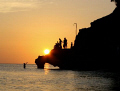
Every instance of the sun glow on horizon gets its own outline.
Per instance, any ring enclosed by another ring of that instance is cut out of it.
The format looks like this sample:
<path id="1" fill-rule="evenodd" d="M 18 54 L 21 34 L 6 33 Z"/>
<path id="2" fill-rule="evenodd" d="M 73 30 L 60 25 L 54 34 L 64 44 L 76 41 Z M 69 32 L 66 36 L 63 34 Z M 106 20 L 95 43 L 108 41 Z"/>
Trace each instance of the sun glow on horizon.
<path id="1" fill-rule="evenodd" d="M 49 49 L 45 49 L 44 52 L 44 54 L 49 54 L 50 50 Z"/>

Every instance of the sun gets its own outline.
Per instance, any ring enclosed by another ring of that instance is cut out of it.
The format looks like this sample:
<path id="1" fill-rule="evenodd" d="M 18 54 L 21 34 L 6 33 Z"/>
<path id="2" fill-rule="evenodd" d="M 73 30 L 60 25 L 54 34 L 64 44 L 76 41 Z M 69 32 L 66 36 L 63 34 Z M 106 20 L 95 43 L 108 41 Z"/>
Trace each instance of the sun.
<path id="1" fill-rule="evenodd" d="M 50 50 L 49 49 L 45 49 L 44 52 L 45 54 L 49 54 Z"/>

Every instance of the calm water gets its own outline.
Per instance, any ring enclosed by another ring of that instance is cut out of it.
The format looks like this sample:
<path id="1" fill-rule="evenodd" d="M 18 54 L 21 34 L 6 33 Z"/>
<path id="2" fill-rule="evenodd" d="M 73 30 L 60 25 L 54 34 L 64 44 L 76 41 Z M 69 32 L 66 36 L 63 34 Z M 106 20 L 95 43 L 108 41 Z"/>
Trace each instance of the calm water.
<path id="1" fill-rule="evenodd" d="M 29 65 L 31 64 L 26 65 L 26 69 L 23 69 L 23 65 L 21 64 L 0 64 L 0 91 L 119 91 L 120 81 L 119 74 L 111 72 L 93 71 L 80 71 L 62 70 L 57 70 L 59 69 L 53 70 L 54 69 L 54 68 L 48 65 L 46 65 L 46 69 L 37 69 L 36 65 Z M 47 68 L 51 68 L 52 70 L 47 70 Z"/>

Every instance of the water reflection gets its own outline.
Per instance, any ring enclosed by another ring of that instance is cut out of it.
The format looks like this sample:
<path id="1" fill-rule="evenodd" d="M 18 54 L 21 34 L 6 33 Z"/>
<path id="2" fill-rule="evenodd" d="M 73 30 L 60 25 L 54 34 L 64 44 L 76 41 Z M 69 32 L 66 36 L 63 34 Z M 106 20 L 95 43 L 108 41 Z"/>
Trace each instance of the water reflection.
<path id="1" fill-rule="evenodd" d="M 23 64 L 4 64 L 6 65 L 0 64 L 0 91 L 14 91 L 18 90 L 33 91 L 120 91 L 120 74 L 119 72 L 93 71 L 81 71 L 63 70 L 59 70 L 49 64 L 45 64 L 45 69 L 36 69 L 36 65 L 29 65 L 29 63 L 26 70 L 25 70 L 22 68 Z"/>
<path id="2" fill-rule="evenodd" d="M 80 90 L 81 91 L 92 91 L 90 90 L 95 91 L 120 91 L 120 86 L 119 88 L 120 84 L 120 78 L 119 73 L 115 72 L 110 72 L 94 71 L 87 71 L 83 72 L 85 71 L 82 71 L 78 72 L 73 73 L 75 74 L 74 77 L 74 84 L 75 82 L 74 88 L 76 88 Z"/>
<path id="3" fill-rule="evenodd" d="M 53 90 L 53 91 L 57 90 L 62 91 L 69 91 L 67 90 L 72 91 L 120 91 L 120 74 L 116 72 L 112 72 L 96 71 L 80 71 L 64 70 L 53 70 L 55 67 L 54 68 L 49 64 L 47 62 L 44 66 L 44 72 L 48 80 L 45 81 L 47 85 L 51 91 Z M 52 71 L 51 68 L 51 66 L 52 67 Z M 50 88 L 49 86 L 50 83 Z"/>
<path id="4" fill-rule="evenodd" d="M 50 64 L 49 63 L 45 63 L 44 68 L 45 74 L 46 76 L 49 72 Z"/>

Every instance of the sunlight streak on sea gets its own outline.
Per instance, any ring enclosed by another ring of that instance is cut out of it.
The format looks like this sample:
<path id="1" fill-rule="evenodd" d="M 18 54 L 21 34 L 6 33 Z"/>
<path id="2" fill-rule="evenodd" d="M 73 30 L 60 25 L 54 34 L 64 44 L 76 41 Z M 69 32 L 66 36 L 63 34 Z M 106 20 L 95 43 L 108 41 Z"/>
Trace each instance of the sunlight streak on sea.
<path id="1" fill-rule="evenodd" d="M 65 70 L 61 70 L 57 68 L 54 69 L 51 65 L 47 64 L 45 69 L 37 69 L 37 66 L 34 64 L 28 64 L 26 65 L 26 69 L 23 68 L 23 64 L 0 64 L 0 91 L 117 91 L 118 88 L 119 90 L 119 82 L 114 82 L 119 80 L 115 74 L 116 73 L 97 71 L 79 71 Z"/>

